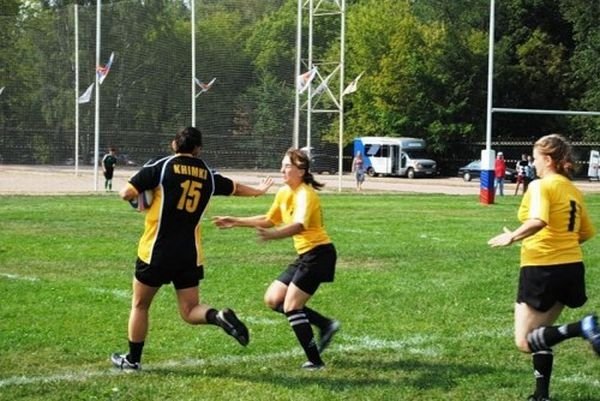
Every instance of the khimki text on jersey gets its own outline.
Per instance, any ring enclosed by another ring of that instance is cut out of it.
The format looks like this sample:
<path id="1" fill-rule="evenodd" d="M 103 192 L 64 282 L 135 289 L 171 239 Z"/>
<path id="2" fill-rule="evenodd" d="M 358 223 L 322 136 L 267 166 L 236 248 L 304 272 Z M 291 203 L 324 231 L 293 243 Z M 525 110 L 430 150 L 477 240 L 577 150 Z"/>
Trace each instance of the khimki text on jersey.
<path id="1" fill-rule="evenodd" d="M 173 164 L 173 170 L 175 174 L 187 175 L 206 180 L 208 174 L 206 169 L 200 168 L 196 166 L 183 165 L 179 164 Z"/>

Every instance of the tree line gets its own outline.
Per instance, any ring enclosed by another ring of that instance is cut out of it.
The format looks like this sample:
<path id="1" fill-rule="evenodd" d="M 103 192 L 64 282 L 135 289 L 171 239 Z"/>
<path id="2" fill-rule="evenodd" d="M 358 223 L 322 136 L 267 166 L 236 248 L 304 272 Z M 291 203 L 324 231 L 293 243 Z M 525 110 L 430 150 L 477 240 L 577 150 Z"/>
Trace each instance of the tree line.
<path id="1" fill-rule="evenodd" d="M 346 24 L 345 83 L 364 71 L 356 92 L 345 97 L 345 140 L 360 136 L 412 136 L 426 139 L 433 153 L 452 159 L 464 157 L 464 148 L 484 141 L 486 119 L 489 0 L 452 1 L 440 0 L 346 0 Z M 297 0 L 196 0 L 197 69 L 205 80 L 217 75 L 221 91 L 198 96 L 198 120 L 214 150 L 227 143 L 226 153 L 252 156 L 258 168 L 272 165 L 272 150 L 289 146 L 293 127 L 294 73 Z M 177 127 L 190 120 L 190 3 L 183 0 L 104 0 L 102 25 L 103 63 L 112 49 L 118 53 L 115 65 L 101 91 L 103 135 L 107 142 L 123 142 L 143 155 L 154 153 Z M 600 2 L 583 0 L 505 0 L 496 2 L 494 107 L 600 111 Z M 20 150 L 34 153 L 33 162 L 52 162 L 54 154 L 72 153 L 74 64 L 73 0 L 0 0 L 0 88 L 6 88 L 0 96 L 0 153 L 5 160 Z M 599 117 L 494 114 L 493 140 L 530 142 L 549 132 L 561 132 L 574 141 L 600 142 Z M 79 56 L 81 92 L 92 79 L 95 66 L 95 1 L 79 0 Z M 339 55 L 339 28 L 336 18 L 315 22 L 315 53 L 324 60 L 336 60 Z M 331 116 L 314 121 L 314 143 L 337 142 L 337 120 Z M 93 107 L 81 107 L 82 147 L 90 149 L 93 129 Z M 324 0 L 325 6 L 335 8 L 335 0 Z M 331 88 L 336 94 L 338 82 L 331 80 Z M 306 17 L 303 42 L 307 43 Z"/>

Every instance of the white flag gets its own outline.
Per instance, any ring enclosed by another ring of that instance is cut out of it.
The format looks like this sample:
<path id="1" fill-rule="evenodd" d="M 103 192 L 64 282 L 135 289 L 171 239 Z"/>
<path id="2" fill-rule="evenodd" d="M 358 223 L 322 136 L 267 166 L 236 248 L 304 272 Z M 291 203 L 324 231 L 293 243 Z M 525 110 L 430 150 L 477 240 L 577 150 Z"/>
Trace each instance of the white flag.
<path id="1" fill-rule="evenodd" d="M 317 70 L 317 66 L 313 66 L 313 68 L 297 77 L 297 83 L 296 87 L 299 94 L 300 94 L 307 90 L 310 84 L 314 78 L 316 74 Z"/>
<path id="2" fill-rule="evenodd" d="M 211 89 L 216 80 L 216 77 L 211 80 L 208 84 L 206 84 L 202 82 L 195 77 L 194 78 L 195 83 L 199 86 L 200 90 L 199 93 L 196 94 L 196 98 L 197 97 L 203 93 L 204 93 Z"/>
<path id="3" fill-rule="evenodd" d="M 3 91 L 5 88 L 6 87 L 2 87 L 1 89 L 0 87 L 0 95 L 1 95 Z"/>
<path id="4" fill-rule="evenodd" d="M 323 80 L 322 81 L 316 89 L 311 93 L 312 97 L 319 95 L 325 91 L 328 87 L 328 83 L 331 78 L 337 71 L 337 69 L 336 69 Z"/>
<path id="5" fill-rule="evenodd" d="M 93 82 L 86 90 L 78 99 L 78 103 L 81 104 L 90 102 L 93 90 L 95 84 Z"/>
<path id="6" fill-rule="evenodd" d="M 353 93 L 357 91 L 357 83 L 364 73 L 364 71 L 363 71 L 344 89 L 343 94 L 343 95 L 347 95 Z"/>

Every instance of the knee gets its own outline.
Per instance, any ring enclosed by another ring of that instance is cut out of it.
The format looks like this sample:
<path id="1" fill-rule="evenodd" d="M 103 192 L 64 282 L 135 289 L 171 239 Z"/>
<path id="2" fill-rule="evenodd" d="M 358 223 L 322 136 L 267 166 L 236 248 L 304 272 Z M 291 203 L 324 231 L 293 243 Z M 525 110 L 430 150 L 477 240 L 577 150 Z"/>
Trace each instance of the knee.
<path id="1" fill-rule="evenodd" d="M 517 348 L 520 352 L 527 353 L 531 353 L 531 351 L 528 342 L 526 338 L 515 338 L 515 344 Z"/>
<path id="2" fill-rule="evenodd" d="M 264 302 L 267 307 L 275 311 L 278 311 L 282 302 L 278 299 L 277 298 L 272 296 L 267 293 L 264 297 Z"/>

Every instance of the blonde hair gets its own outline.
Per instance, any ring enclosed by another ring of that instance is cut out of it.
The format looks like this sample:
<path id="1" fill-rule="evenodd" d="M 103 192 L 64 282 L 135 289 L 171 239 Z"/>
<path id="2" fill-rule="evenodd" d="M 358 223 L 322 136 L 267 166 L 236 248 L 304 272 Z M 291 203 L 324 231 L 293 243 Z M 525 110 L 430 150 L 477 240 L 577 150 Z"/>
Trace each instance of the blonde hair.
<path id="1" fill-rule="evenodd" d="M 534 149 L 537 149 L 541 154 L 549 156 L 551 158 L 557 173 L 569 177 L 573 171 L 574 165 L 571 146 L 567 140 L 562 136 L 558 134 L 549 134 L 538 139 L 534 145 Z"/>

